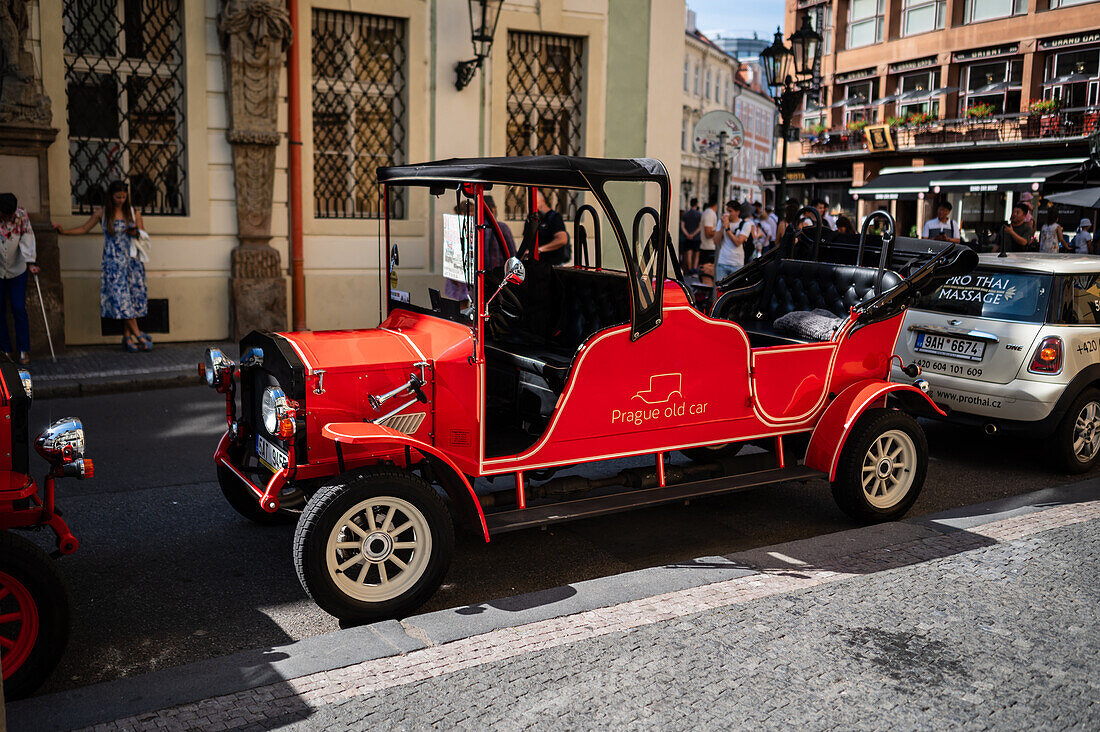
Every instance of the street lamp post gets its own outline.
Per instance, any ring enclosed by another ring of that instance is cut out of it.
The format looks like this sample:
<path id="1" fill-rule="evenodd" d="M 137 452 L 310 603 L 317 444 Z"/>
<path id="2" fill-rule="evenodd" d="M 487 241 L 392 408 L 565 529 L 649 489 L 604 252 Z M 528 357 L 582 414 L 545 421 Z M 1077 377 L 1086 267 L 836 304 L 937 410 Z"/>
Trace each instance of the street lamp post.
<path id="1" fill-rule="evenodd" d="M 785 46 L 781 31 L 777 29 L 772 44 L 761 52 L 760 59 L 767 84 L 780 116 L 780 130 L 782 138 L 782 148 L 780 182 L 776 203 L 777 210 L 786 203 L 787 195 L 787 151 L 791 119 L 801 103 L 805 93 L 818 90 L 814 74 L 815 68 L 819 58 L 822 38 L 812 27 L 808 15 L 803 15 L 801 27 L 790 36 L 791 48 Z"/>

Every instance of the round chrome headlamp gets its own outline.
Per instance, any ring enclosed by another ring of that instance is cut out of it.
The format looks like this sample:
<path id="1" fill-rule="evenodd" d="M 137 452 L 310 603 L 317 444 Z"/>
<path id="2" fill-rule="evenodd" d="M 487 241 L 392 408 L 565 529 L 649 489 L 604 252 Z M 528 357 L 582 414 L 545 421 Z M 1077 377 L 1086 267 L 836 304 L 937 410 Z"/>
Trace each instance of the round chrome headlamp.
<path id="1" fill-rule="evenodd" d="M 33 398 L 33 387 L 31 375 L 29 371 L 25 369 L 19 369 L 18 373 L 22 383 L 23 390 L 28 398 Z"/>
<path id="2" fill-rule="evenodd" d="M 278 433 L 280 424 L 288 415 L 288 407 L 286 395 L 280 387 L 267 387 L 264 392 L 261 403 L 261 414 L 265 430 L 275 437 Z"/>
<path id="3" fill-rule="evenodd" d="M 38 453 L 50 463 L 56 465 L 65 461 L 66 457 L 71 461 L 82 457 L 85 449 L 85 439 L 81 421 L 77 418 L 70 418 L 59 419 L 53 423 L 36 438 L 35 447 Z"/>
<path id="4" fill-rule="evenodd" d="M 225 356 L 217 347 L 208 347 L 205 352 L 204 365 L 204 375 L 207 386 L 218 387 L 223 381 L 226 372 L 234 366 L 233 361 Z"/>

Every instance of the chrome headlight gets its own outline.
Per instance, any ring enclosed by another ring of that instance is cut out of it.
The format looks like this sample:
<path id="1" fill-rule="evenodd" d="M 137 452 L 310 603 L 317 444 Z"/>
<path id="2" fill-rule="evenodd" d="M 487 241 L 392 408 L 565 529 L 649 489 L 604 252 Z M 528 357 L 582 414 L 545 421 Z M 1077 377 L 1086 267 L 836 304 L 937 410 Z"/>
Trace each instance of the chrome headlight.
<path id="1" fill-rule="evenodd" d="M 231 371 L 234 365 L 233 361 L 225 356 L 217 347 L 208 347 L 205 352 L 205 356 L 203 364 L 203 373 L 206 385 L 216 388 L 224 383 L 226 374 Z"/>
<path id="2" fill-rule="evenodd" d="M 284 423 L 289 417 L 293 425 L 293 417 L 289 408 L 287 397 L 280 387 L 267 387 L 264 392 L 261 403 L 261 414 L 265 430 L 273 436 L 281 436 L 280 432 L 285 432 Z"/>
<path id="3" fill-rule="evenodd" d="M 28 398 L 33 398 L 33 388 L 31 375 L 29 371 L 25 369 L 19 369 L 18 373 L 22 383 L 23 390 Z"/>
<path id="4" fill-rule="evenodd" d="M 77 418 L 63 418 L 54 422 L 35 439 L 35 447 L 38 453 L 51 464 L 58 465 L 64 462 L 69 462 L 83 457 L 85 446 L 85 439 L 81 421 Z"/>

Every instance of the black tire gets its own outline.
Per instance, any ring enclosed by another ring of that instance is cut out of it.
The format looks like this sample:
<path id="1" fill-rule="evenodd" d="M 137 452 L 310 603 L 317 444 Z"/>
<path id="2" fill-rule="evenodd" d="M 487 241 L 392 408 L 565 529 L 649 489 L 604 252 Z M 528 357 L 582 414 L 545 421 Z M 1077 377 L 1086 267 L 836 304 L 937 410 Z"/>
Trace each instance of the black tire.
<path id="1" fill-rule="evenodd" d="M 268 513 L 261 508 L 255 494 L 231 470 L 219 463 L 217 467 L 217 477 L 222 492 L 230 506 L 241 515 L 253 522 L 262 525 L 277 525 L 293 523 L 297 521 L 305 502 L 305 493 L 296 488 L 286 489 L 279 495 L 280 507 L 275 513 Z M 229 451 L 231 460 L 237 465 L 241 465 L 245 452 L 244 446 L 231 446 Z"/>
<path id="2" fill-rule="evenodd" d="M 835 478 L 831 486 L 835 502 L 845 513 L 857 521 L 868 524 L 896 520 L 905 514 L 918 498 L 926 476 L 928 460 L 928 447 L 924 431 L 912 416 L 893 409 L 871 409 L 862 415 L 849 435 L 842 450 Z M 872 471 L 868 487 L 873 495 L 868 494 L 863 482 L 865 465 Z M 896 462 L 890 457 L 895 451 L 897 445 Z"/>
<path id="3" fill-rule="evenodd" d="M 1100 446 L 1097 442 L 1100 437 L 1100 389 L 1089 387 L 1084 390 L 1073 402 L 1055 430 L 1051 440 L 1047 444 L 1048 456 L 1056 469 L 1072 474 L 1084 473 L 1092 469 L 1100 458 Z M 1083 443 L 1075 447 L 1075 439 L 1080 439 Z"/>
<path id="4" fill-rule="evenodd" d="M 740 453 L 746 443 L 725 443 L 717 445 L 684 449 L 680 451 L 683 455 L 694 462 L 703 463 L 710 463 L 715 461 L 734 457 Z"/>
<path id="5" fill-rule="evenodd" d="M 45 552 L 29 541 L 8 531 L 0 531 L 0 595 L 0 615 L 18 611 L 26 614 L 29 605 L 33 605 L 33 612 L 37 617 L 37 630 L 22 641 L 18 640 L 24 630 L 26 621 L 0 625 L 0 635 L 17 642 L 15 648 L 5 650 L 2 662 L 4 678 L 3 685 L 5 698 L 12 700 L 28 697 L 48 678 L 60 660 L 68 640 L 70 618 L 69 599 L 61 576 L 54 563 Z M 19 652 L 20 660 L 13 666 L 12 655 Z"/>
<path id="6" fill-rule="evenodd" d="M 454 527 L 445 503 L 427 482 L 409 472 L 393 468 L 374 468 L 322 488 L 309 500 L 295 531 L 293 553 L 296 572 L 307 593 L 321 608 L 346 624 L 358 624 L 405 616 L 421 605 L 440 587 L 450 563 L 454 545 Z M 362 542 L 359 548 L 336 548 L 336 541 L 352 544 Z M 391 523 L 379 520 L 384 510 L 388 515 L 392 508 Z M 393 532 L 408 521 L 409 528 Z M 347 528 L 353 523 L 361 529 L 357 531 Z M 373 530 L 368 512 L 375 517 Z M 369 560 L 369 555 L 381 558 L 377 561 Z M 401 543 L 421 546 L 400 547 Z"/>

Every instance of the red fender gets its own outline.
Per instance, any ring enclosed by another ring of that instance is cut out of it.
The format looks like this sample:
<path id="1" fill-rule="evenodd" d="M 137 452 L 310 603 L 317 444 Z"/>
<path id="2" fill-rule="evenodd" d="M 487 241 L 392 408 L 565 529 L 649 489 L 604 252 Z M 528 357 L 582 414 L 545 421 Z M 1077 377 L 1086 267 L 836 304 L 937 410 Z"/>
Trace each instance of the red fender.
<path id="1" fill-rule="evenodd" d="M 425 456 L 438 460 L 446 466 L 461 483 L 468 493 L 469 501 L 467 505 L 475 511 L 482 530 L 485 542 L 489 542 L 489 533 L 481 505 L 470 483 L 464 474 L 450 458 L 432 446 L 387 426 L 370 423 L 328 423 L 322 429 L 322 435 L 340 444 L 369 445 L 383 449 L 388 446 L 407 446 L 416 450 Z M 462 495 L 456 491 L 456 485 L 445 480 L 442 486 L 457 504 Z"/>
<path id="2" fill-rule="evenodd" d="M 830 481 L 834 480 L 841 451 L 852 428 L 860 416 L 870 407 L 880 402 L 884 405 L 886 394 L 902 391 L 914 393 L 925 399 L 934 410 L 941 415 L 946 416 L 945 412 L 936 405 L 929 396 L 915 386 L 874 380 L 864 380 L 851 385 L 834 398 L 822 415 L 810 439 L 804 462 L 806 466 L 826 473 Z"/>

